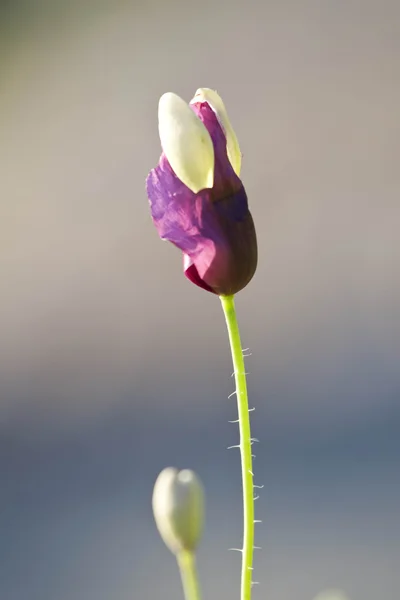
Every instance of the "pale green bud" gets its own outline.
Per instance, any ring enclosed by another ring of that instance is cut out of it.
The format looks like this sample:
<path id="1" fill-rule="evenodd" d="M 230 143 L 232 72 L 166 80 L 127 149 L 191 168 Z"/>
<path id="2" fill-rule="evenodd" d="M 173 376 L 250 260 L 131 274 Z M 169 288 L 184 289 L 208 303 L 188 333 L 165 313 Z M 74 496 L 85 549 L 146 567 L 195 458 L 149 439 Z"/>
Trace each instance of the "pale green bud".
<path id="1" fill-rule="evenodd" d="M 241 166 L 241 161 L 242 157 L 237 137 L 235 132 L 231 124 L 224 104 L 221 98 L 217 92 L 208 88 L 199 88 L 190 103 L 203 102 L 207 102 L 214 112 L 223 131 L 224 131 L 227 142 L 227 154 L 233 169 L 238 177 L 240 176 Z"/>
<path id="2" fill-rule="evenodd" d="M 204 494 L 201 482 L 194 472 L 186 469 L 178 472 L 175 468 L 170 467 L 163 470 L 159 475 L 154 486 L 152 502 L 154 516 L 159 533 L 167 546 L 175 555 L 184 550 L 193 552 L 196 548 L 202 535 L 204 515 Z"/>
<path id="3" fill-rule="evenodd" d="M 214 165 L 215 161 L 213 144 L 209 133 L 204 125 L 185 101 L 175 94 L 170 92 L 164 94 L 160 99 L 158 113 L 160 142 L 164 153 L 170 165 L 177 176 L 185 185 L 195 193 L 203 189 L 213 187 L 214 179 Z"/>
<path id="4" fill-rule="evenodd" d="M 348 596 L 342 591 L 338 589 L 328 589 L 319 593 L 314 599 L 315 600 L 349 600 Z"/>

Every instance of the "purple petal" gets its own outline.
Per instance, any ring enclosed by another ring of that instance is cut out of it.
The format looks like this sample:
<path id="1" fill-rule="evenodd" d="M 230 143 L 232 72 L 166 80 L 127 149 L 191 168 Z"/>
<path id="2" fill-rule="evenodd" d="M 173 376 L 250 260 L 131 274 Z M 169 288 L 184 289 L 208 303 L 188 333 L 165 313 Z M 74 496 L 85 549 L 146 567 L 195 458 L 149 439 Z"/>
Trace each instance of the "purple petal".
<path id="1" fill-rule="evenodd" d="M 217 198 L 215 187 L 211 190 L 207 189 L 195 194 L 190 190 L 177 178 L 163 154 L 158 166 L 150 172 L 147 181 L 147 192 L 150 202 L 152 217 L 161 238 L 168 240 L 178 247 L 187 256 L 185 268 L 185 273 L 192 282 L 217 294 L 233 294 L 243 288 L 253 276 L 257 261 L 257 246 L 253 221 L 248 209 L 246 193 L 240 181 L 232 171 L 234 186 L 221 189 L 225 194 Z"/>

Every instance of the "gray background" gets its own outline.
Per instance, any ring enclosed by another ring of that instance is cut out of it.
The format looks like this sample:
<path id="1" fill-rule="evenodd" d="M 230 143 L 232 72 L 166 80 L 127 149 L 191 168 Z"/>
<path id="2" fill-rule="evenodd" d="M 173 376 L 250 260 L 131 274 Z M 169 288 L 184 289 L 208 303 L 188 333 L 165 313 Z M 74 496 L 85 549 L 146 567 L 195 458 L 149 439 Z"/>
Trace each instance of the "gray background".
<path id="1" fill-rule="evenodd" d="M 153 524 L 150 503 L 153 481 L 165 465 L 196 468 L 207 488 L 207 526 L 198 559 L 205 598 L 238 598 L 240 556 L 227 550 L 241 544 L 240 469 L 238 451 L 225 448 L 237 442 L 236 413 L 227 337 L 218 299 L 189 284 L 183 276 L 179 251 L 160 241 L 150 219 L 144 188 L 145 176 L 158 160 L 157 103 L 162 92 L 174 91 L 189 101 L 198 86 L 215 87 L 225 100 L 244 155 L 243 175 L 258 233 L 261 262 L 253 282 L 236 298 L 244 342 L 254 353 L 247 361 L 254 433 L 260 440 L 255 465 L 256 482 L 266 485 L 257 504 L 258 528 L 254 599 L 308 600 L 328 585 L 344 588 L 352 600 L 399 599 L 400 522 L 400 371 L 400 200 L 400 9 L 397 1 L 229 1 L 2 2 L 0 16 L 0 593 L 1 600 L 91 600 L 182 597 L 173 557 L 164 549 Z"/>

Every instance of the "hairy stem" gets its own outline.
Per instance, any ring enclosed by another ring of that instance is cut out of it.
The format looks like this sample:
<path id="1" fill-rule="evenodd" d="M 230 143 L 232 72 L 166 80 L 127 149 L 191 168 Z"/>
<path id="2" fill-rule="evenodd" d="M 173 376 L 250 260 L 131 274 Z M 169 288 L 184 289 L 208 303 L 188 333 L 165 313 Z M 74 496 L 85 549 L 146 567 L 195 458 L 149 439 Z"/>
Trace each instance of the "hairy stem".
<path id="1" fill-rule="evenodd" d="M 250 423 L 245 369 L 242 349 L 233 296 L 220 296 L 228 331 L 233 362 L 239 422 L 241 463 L 243 495 L 243 538 L 241 584 L 241 600 L 251 600 L 254 529 L 254 498 Z"/>

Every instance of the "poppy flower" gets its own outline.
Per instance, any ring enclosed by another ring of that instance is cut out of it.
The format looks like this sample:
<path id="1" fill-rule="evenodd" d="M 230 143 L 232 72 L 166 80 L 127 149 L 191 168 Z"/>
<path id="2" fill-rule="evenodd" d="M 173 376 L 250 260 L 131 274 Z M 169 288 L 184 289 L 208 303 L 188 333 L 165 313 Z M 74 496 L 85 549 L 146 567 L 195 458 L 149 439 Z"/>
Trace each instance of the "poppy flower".
<path id="1" fill-rule="evenodd" d="M 202 87 L 196 93 L 189 105 L 176 94 L 166 93 L 160 99 L 158 112 L 160 140 L 163 152 L 157 166 L 149 173 L 146 183 L 152 218 L 161 238 L 169 241 L 183 251 L 184 271 L 187 278 L 201 288 L 219 295 L 233 295 L 245 287 L 253 277 L 257 264 L 257 242 L 253 220 L 248 208 L 246 192 L 240 179 L 241 157 L 239 145 L 222 100 L 215 91 Z"/>

